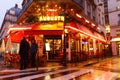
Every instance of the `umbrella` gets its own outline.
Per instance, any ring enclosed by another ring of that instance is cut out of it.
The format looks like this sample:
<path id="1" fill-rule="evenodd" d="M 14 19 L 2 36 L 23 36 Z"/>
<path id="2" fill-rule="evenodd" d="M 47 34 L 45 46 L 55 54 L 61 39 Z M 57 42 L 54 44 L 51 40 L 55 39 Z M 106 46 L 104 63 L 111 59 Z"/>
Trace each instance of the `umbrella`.
<path id="1" fill-rule="evenodd" d="M 11 37 L 9 35 L 9 37 L 6 44 L 6 50 L 8 53 L 12 52 L 12 48 Z"/>
<path id="2" fill-rule="evenodd" d="M 4 39 L 2 39 L 2 43 L 0 49 L 1 52 L 5 52 L 5 44 Z"/>

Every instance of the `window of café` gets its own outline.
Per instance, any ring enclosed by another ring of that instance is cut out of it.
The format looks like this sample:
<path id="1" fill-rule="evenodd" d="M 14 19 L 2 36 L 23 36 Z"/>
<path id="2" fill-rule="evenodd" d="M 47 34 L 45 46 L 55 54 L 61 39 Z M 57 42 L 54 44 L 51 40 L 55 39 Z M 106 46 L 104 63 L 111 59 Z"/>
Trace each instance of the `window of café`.
<path id="1" fill-rule="evenodd" d="M 91 58 L 94 54 L 93 45 L 93 40 L 91 38 L 89 41 L 89 55 Z"/>
<path id="2" fill-rule="evenodd" d="M 86 37 L 85 36 L 82 40 L 82 52 L 86 53 L 87 55 L 89 51 L 89 48 L 88 41 Z"/>
<path id="3" fill-rule="evenodd" d="M 45 36 L 45 42 L 44 40 L 45 44 L 44 43 L 45 46 L 44 51 L 47 51 L 48 52 L 48 56 L 49 60 L 54 59 L 58 59 L 58 58 L 60 54 L 58 54 L 62 51 L 61 47 L 62 49 L 62 41 L 61 36 Z M 49 51 L 47 48 L 46 50 L 46 45 L 49 46 Z"/>

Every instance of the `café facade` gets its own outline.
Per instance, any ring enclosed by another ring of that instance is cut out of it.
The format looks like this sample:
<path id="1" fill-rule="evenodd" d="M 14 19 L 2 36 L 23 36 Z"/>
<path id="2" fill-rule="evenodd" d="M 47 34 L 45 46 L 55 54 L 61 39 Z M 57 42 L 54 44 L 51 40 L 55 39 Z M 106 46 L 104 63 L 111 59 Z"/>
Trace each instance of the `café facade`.
<path id="1" fill-rule="evenodd" d="M 29 2 L 26 6 L 21 13 L 19 18 L 18 19 L 18 24 L 16 25 L 11 25 L 8 31 L 8 33 L 11 39 L 11 42 L 17 45 L 18 45 L 17 47 L 11 46 L 14 47 L 15 53 L 18 53 L 19 47 L 19 45 L 20 42 L 23 36 L 25 36 L 29 42 L 30 42 L 32 38 L 35 38 L 39 48 L 38 51 L 39 56 L 41 56 L 45 53 L 47 53 L 47 60 L 50 61 L 60 60 L 63 58 L 64 50 L 65 49 L 66 53 L 66 57 L 67 61 L 72 61 L 76 54 L 78 55 L 79 60 L 84 60 L 84 59 L 97 57 L 102 55 L 105 48 L 106 41 L 104 35 L 97 31 L 98 26 L 93 22 L 91 21 L 78 11 L 80 11 L 83 9 L 82 8 L 69 0 L 68 2 L 65 2 L 61 0 L 62 1 L 55 2 L 57 1 L 48 2 L 50 1 L 37 1 L 39 2 L 33 1 Z M 65 5 L 68 4 L 69 2 L 69 5 Z"/>

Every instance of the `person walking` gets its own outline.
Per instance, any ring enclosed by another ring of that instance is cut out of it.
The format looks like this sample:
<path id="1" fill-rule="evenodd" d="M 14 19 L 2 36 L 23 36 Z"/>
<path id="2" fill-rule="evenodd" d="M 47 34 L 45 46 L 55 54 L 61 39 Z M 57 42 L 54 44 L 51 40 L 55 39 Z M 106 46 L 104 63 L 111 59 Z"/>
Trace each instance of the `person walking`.
<path id="1" fill-rule="evenodd" d="M 22 69 L 26 69 L 28 66 L 29 56 L 29 52 L 30 46 L 25 37 L 24 36 L 20 43 L 19 56 L 20 54 L 20 67 L 21 71 Z"/>
<path id="2" fill-rule="evenodd" d="M 31 42 L 30 53 L 31 65 L 32 68 L 36 67 L 36 55 L 38 50 L 38 46 L 34 38 Z"/>

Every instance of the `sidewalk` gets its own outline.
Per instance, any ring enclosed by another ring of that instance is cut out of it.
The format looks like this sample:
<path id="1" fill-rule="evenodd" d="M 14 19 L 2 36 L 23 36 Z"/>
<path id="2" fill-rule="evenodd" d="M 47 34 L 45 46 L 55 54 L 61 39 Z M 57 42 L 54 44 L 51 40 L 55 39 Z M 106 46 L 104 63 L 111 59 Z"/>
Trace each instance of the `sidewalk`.
<path id="1" fill-rule="evenodd" d="M 84 67 L 94 64 L 101 62 L 105 60 L 109 59 L 111 58 L 107 58 L 103 59 L 89 59 L 86 61 L 79 62 L 73 63 L 67 62 L 66 64 L 68 65 L 65 67 L 73 67 L 77 66 L 80 67 Z M 46 67 L 53 66 L 64 66 L 59 62 L 47 62 L 47 64 L 43 66 L 40 67 L 43 67 L 48 66 Z"/>
<path id="2" fill-rule="evenodd" d="M 106 58 L 104 59 L 90 59 L 86 61 L 79 62 L 73 63 L 65 63 L 68 65 L 65 67 L 76 67 L 74 66 L 80 67 L 84 67 L 94 64 L 98 63 L 107 59 L 111 59 L 110 58 Z M 12 65 L 14 64 L 5 64 L 2 58 L 2 60 L 1 60 L 0 58 L 0 66 L 1 64 L 0 68 L 6 69 L 7 67 L 9 69 L 14 68 L 18 68 L 19 70 L 19 63 Z M 64 65 L 60 64 L 60 62 L 48 62 L 44 65 L 38 66 L 41 67 L 45 67 L 58 66 L 62 66 Z"/>

